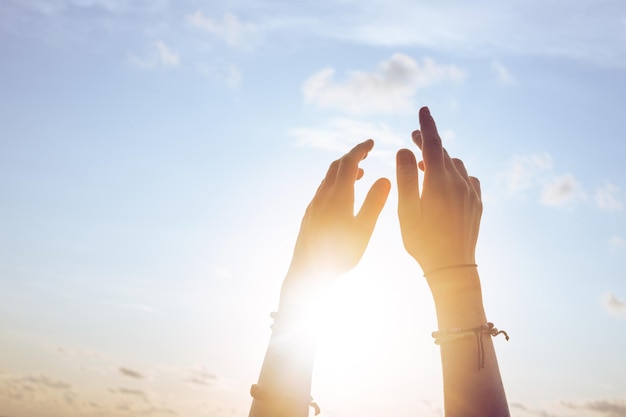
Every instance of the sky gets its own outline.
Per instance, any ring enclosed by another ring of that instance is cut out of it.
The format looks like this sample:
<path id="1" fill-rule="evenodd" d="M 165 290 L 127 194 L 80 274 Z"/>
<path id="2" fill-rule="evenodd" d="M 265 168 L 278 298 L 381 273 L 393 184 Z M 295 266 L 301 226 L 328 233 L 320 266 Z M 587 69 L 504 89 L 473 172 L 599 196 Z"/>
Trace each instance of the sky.
<path id="1" fill-rule="evenodd" d="M 443 416 L 439 351 L 429 335 L 437 327 L 433 304 L 418 264 L 403 250 L 396 213 L 395 151 L 412 146 L 409 133 L 418 127 L 417 110 L 426 104 L 437 121 L 446 148 L 482 181 L 484 211 L 477 255 L 488 318 L 512 337 L 493 339 L 513 417 L 626 417 L 626 166 L 624 122 L 626 89 L 626 4 L 620 0 L 406 1 L 164 0 L 2 0 L 0 12 L 0 417 L 248 416 L 250 385 L 256 382 L 270 331 L 270 312 L 275 310 L 302 214 L 330 162 L 357 143 L 373 137 L 375 145 L 356 190 L 358 204 L 377 177 L 391 178 L 392 191 L 360 265 L 338 280 L 319 315 L 319 339 L 312 393 L 326 417 Z"/>

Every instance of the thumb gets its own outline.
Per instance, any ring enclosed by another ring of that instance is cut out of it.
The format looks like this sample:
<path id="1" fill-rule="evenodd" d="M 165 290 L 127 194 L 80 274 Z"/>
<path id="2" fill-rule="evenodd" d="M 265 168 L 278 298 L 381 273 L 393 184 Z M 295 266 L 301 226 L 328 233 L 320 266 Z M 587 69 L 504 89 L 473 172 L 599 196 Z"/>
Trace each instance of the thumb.
<path id="1" fill-rule="evenodd" d="M 365 239 L 369 239 L 372 233 L 378 218 L 387 199 L 391 186 L 390 181 L 385 178 L 381 178 L 375 182 L 370 189 L 359 212 L 356 217 L 357 225 L 359 231 Z"/>

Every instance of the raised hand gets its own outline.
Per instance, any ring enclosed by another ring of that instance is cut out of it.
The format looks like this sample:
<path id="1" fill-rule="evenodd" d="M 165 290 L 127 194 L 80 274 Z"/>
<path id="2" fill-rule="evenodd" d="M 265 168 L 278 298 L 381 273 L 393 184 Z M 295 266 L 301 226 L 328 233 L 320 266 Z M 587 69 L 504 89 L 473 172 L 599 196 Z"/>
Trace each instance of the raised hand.
<path id="1" fill-rule="evenodd" d="M 359 166 L 360 161 L 365 158 L 374 145 L 374 141 L 370 139 L 357 145 L 341 158 L 331 164 L 324 179 L 306 210 L 297 240 L 290 268 L 285 282 L 287 286 L 297 281 L 300 286 L 327 287 L 336 276 L 348 271 L 358 264 L 366 248 L 379 215 L 386 201 L 390 188 L 390 181 L 384 177 L 377 180 L 370 189 L 364 202 L 358 213 L 354 215 L 354 182 L 362 177 L 363 171 Z"/>
<path id="2" fill-rule="evenodd" d="M 361 258 L 366 248 L 378 217 L 385 203 L 390 187 L 389 181 L 383 177 L 374 183 L 357 215 L 354 214 L 354 182 L 363 176 L 363 170 L 358 166 L 373 147 L 374 143 L 371 139 L 357 145 L 342 157 L 331 164 L 315 195 L 305 211 L 289 271 L 290 274 L 308 273 L 315 271 L 323 274 L 336 275 L 346 272 L 353 268 Z"/>
<path id="3" fill-rule="evenodd" d="M 420 196 L 418 177 L 418 165 L 414 155 L 410 150 L 402 149 L 397 154 L 397 174 L 399 201 L 398 211 L 403 241 L 406 249 L 418 262 L 431 282 L 429 272 L 462 265 L 471 265 L 475 263 L 475 250 L 482 211 L 480 184 L 476 177 L 469 177 L 461 159 L 451 158 L 443 147 L 434 120 L 425 106 L 419 111 L 420 131 L 413 132 L 413 140 L 422 151 L 423 160 L 418 164 L 424 171 L 423 189 Z"/>

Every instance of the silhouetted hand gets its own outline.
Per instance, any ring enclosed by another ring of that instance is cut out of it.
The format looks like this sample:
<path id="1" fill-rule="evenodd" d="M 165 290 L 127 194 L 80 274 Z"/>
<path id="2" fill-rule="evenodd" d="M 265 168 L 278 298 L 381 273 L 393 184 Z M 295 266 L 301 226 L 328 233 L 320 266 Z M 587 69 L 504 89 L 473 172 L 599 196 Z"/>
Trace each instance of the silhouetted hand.
<path id="1" fill-rule="evenodd" d="M 300 284 L 326 287 L 332 283 L 332 279 L 356 266 L 364 253 L 379 215 L 386 201 L 390 188 L 389 179 L 381 178 L 373 184 L 358 214 L 354 215 L 354 182 L 362 177 L 363 171 L 358 165 L 373 147 L 374 141 L 370 139 L 357 145 L 341 158 L 331 164 L 325 177 L 304 214 L 285 286 L 296 280 Z M 319 280 L 323 282 L 301 282 L 305 280 Z"/>
<path id="2" fill-rule="evenodd" d="M 477 178 L 469 176 L 461 160 L 451 158 L 443 147 L 434 120 L 425 106 L 419 111 L 420 131 L 413 132 L 413 140 L 422 151 L 423 161 L 418 164 L 424 171 L 423 189 L 420 197 L 418 178 L 418 166 L 414 155 L 410 150 L 402 149 L 397 154 L 397 175 L 399 199 L 398 211 L 403 241 L 406 249 L 418 262 L 425 273 L 446 267 L 475 263 L 475 248 L 479 230 L 482 208 L 480 184 Z"/>

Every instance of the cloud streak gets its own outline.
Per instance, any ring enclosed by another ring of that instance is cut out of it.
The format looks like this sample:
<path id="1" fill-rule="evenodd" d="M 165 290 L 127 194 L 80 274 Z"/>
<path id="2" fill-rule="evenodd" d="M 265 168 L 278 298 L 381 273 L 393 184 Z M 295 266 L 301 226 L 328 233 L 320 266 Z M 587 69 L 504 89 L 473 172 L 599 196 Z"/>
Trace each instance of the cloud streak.
<path id="1" fill-rule="evenodd" d="M 554 207 L 564 206 L 565 205 L 572 202 L 578 198 L 584 198 L 584 194 L 573 174 L 568 173 L 555 178 L 544 184 L 540 200 L 541 204 Z"/>
<path id="2" fill-rule="evenodd" d="M 131 54 L 129 56 L 130 63 L 134 66 L 141 69 L 153 69 L 159 67 L 178 67 L 180 63 L 179 55 L 161 40 L 157 40 L 152 43 L 150 51 L 145 56 L 141 57 Z"/>
<path id="3" fill-rule="evenodd" d="M 620 211 L 623 209 L 623 205 L 619 198 L 619 191 L 618 187 L 612 184 L 607 184 L 602 187 L 597 189 L 595 195 L 595 200 L 597 207 L 603 210 L 608 211 Z"/>
<path id="4" fill-rule="evenodd" d="M 406 54 L 396 53 L 387 60 L 380 62 L 377 68 L 371 72 L 357 71 L 349 71 L 344 79 L 339 81 L 335 79 L 335 70 L 329 67 L 316 72 L 303 83 L 302 90 L 305 102 L 317 105 L 318 107 L 338 110 L 345 113 L 362 115 L 376 113 L 382 114 L 409 113 L 415 109 L 414 96 L 419 88 L 423 88 L 444 81 L 461 81 L 466 77 L 463 70 L 453 65 L 441 65 L 429 58 L 424 58 L 421 63 Z"/>
<path id="5" fill-rule="evenodd" d="M 119 372 L 123 375 L 130 378 L 139 379 L 143 379 L 144 375 L 138 372 L 128 368 L 121 367 L 120 369 L 119 367 Z"/>
<path id="6" fill-rule="evenodd" d="M 593 400 L 579 403 L 569 402 L 562 402 L 562 405 L 567 408 L 575 410 L 590 411 L 598 414 L 593 414 L 595 415 L 607 417 L 626 417 L 626 401 L 617 399 L 606 400 L 602 400 Z"/>
<path id="7" fill-rule="evenodd" d="M 399 134 L 394 131 L 386 123 L 380 123 L 364 122 L 347 118 L 336 118 L 319 127 L 303 127 L 291 129 L 289 132 L 290 136 L 295 137 L 297 146 L 305 146 L 313 148 L 341 152 L 345 152 L 357 143 L 372 137 L 379 144 L 393 145 L 395 147 L 399 146 L 404 142 Z M 378 149 L 371 154 L 375 155 Z"/>
<path id="8" fill-rule="evenodd" d="M 191 26 L 213 35 L 220 39 L 231 47 L 239 47 L 250 46 L 256 43 L 259 38 L 260 33 L 258 28 L 254 24 L 243 22 L 235 15 L 231 13 L 225 13 L 221 19 L 212 18 L 205 16 L 203 11 L 199 10 L 187 15 L 186 20 Z"/>
<path id="9" fill-rule="evenodd" d="M 198 370 L 191 370 L 190 373 L 191 375 L 183 381 L 190 383 L 197 385 L 206 386 L 214 384 L 217 380 L 217 376 L 214 374 L 207 371 L 207 370 L 203 368 Z"/>
<path id="10" fill-rule="evenodd" d="M 608 313 L 614 316 L 619 317 L 626 317 L 626 302 L 619 299 L 612 293 L 607 293 L 603 300 L 603 306 Z"/>
<path id="11" fill-rule="evenodd" d="M 539 204 L 551 207 L 566 207 L 577 201 L 586 199 L 586 195 L 575 176 L 571 173 L 555 175 L 553 159 L 549 153 L 540 153 L 513 157 L 509 162 L 507 167 L 501 175 L 506 190 L 509 195 L 524 197 L 527 192 L 535 190 L 540 190 Z"/>

